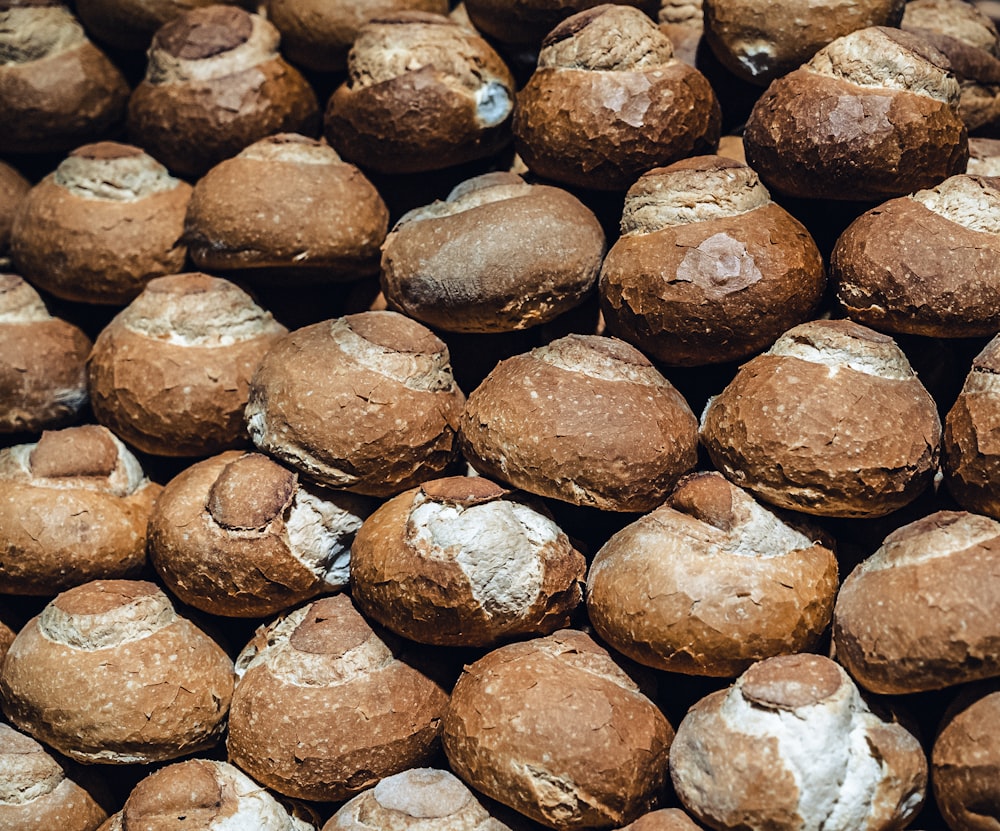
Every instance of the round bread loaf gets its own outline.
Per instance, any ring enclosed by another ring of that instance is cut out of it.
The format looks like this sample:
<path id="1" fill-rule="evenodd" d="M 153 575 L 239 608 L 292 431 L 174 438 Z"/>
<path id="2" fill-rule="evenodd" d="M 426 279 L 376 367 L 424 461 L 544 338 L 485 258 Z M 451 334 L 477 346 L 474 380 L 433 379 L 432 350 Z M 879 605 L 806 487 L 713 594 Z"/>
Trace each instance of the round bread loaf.
<path id="1" fill-rule="evenodd" d="M 666 781 L 668 752 L 674 731 L 664 716 L 606 651 L 581 631 L 563 630 L 546 637 L 500 647 L 467 667 L 455 686 L 444 724 L 443 743 L 452 770 L 475 789 L 550 828 L 567 831 L 571 829 L 621 826 L 653 808 Z"/>
<path id="2" fill-rule="evenodd" d="M 72 778 L 66 768 L 33 739 L 5 724 L 0 723 L 0 828 L 12 831 L 93 831 L 107 818 L 107 812 L 91 792 Z"/>
<path id="3" fill-rule="evenodd" d="M 167 596 L 153 584 L 144 581 L 110 580 L 90 582 L 60 594 L 19 632 L 0 670 L 0 696 L 6 716 L 14 725 L 79 762 L 112 764 L 151 763 L 173 759 L 214 746 L 222 736 L 233 687 L 233 664 L 223 650 L 191 622 L 177 614 Z"/>
<path id="4" fill-rule="evenodd" d="M 569 185 L 602 190 L 625 190 L 643 171 L 691 155 L 713 151 L 718 142 L 721 120 L 720 108 L 708 80 L 697 70 L 674 57 L 672 44 L 649 17 L 632 6 L 604 4 L 573 15 L 554 28 L 543 41 L 536 71 L 518 95 L 513 124 L 516 149 L 531 172 Z"/>
<path id="5" fill-rule="evenodd" d="M 526 328 L 548 322 L 582 302 L 594 286 L 605 249 L 605 235 L 595 215 L 569 192 L 547 185 L 530 185 L 514 173 L 489 173 L 469 180 L 456 187 L 446 199 L 404 214 L 386 239 L 382 256 L 382 288 L 388 302 L 410 316 L 444 331 L 471 332 L 502 332 Z"/>
<path id="6" fill-rule="evenodd" d="M 487 646 L 505 638 L 550 633 L 569 624 L 573 609 L 581 602 L 586 561 L 542 507 L 480 477 L 453 477 L 427 482 L 388 501 L 365 521 L 352 548 L 350 569 L 352 596 L 363 612 L 396 633 L 420 643 L 459 646 Z"/>
<path id="7" fill-rule="evenodd" d="M 348 58 L 348 79 L 330 96 L 325 117 L 326 139 L 347 159 L 382 173 L 411 173 L 438 170 L 495 154 L 511 141 L 509 121 L 514 102 L 514 78 L 501 58 L 483 38 L 443 15 L 406 10 L 375 17 L 361 27 Z"/>
<path id="8" fill-rule="evenodd" d="M 701 438 L 715 466 L 733 482 L 776 506 L 822 516 L 869 517 L 882 516 L 911 502 L 931 483 L 937 464 L 941 427 L 935 403 L 892 338 L 846 320 L 822 320 L 801 324 L 782 335 L 769 351 L 745 364 L 722 393 L 710 400 L 702 417 Z"/>
<path id="9" fill-rule="evenodd" d="M 653 811 L 641 817 L 633 823 L 623 827 L 621 831 L 700 831 L 700 827 L 681 809 L 664 809 Z"/>
<path id="10" fill-rule="evenodd" d="M 10 232 L 16 212 L 20 204 L 32 187 L 31 183 L 13 167 L 0 161 L 0 256 L 4 256 L 7 252 L 10 238 Z"/>
<path id="11" fill-rule="evenodd" d="M 145 566 L 147 522 L 160 486 L 149 481 L 136 458 L 110 430 L 93 424 L 43 433 L 39 442 L 0 449 L 0 593 L 48 596 L 92 580 L 137 577 Z"/>
<path id="12" fill-rule="evenodd" d="M 602 267 L 599 287 L 603 314 L 610 330 L 664 364 L 685 366 L 724 362 L 744 358 L 769 346 L 787 329 L 810 318 L 821 300 L 826 283 L 822 258 L 806 228 L 773 200 L 750 167 L 720 156 L 699 156 L 646 172 L 627 192 L 621 224 L 622 234 L 612 247 Z"/>
<path id="13" fill-rule="evenodd" d="M 281 33 L 283 54 L 292 62 L 312 70 L 323 72 L 341 72 L 347 68 L 349 51 L 364 24 L 374 18 L 402 10 L 414 10 L 444 15 L 449 13 L 449 0 L 267 0 L 265 4 L 267 17 Z"/>
<path id="14" fill-rule="evenodd" d="M 696 419 L 682 396 L 639 351 L 619 340 L 597 336 L 570 335 L 501 362 L 471 394 L 461 420 L 462 449 L 470 463 L 482 473 L 532 493 L 612 511 L 648 511 L 659 505 L 682 474 L 694 467 L 697 460 Z"/>
<path id="15" fill-rule="evenodd" d="M 97 420 L 143 452 L 166 456 L 205 456 L 248 443 L 242 415 L 248 399 L 250 380 L 266 352 L 287 331 L 232 282 L 199 273 L 188 273 L 155 278 L 131 304 L 118 314 L 98 336 L 87 364 L 92 407 Z"/>
<path id="16" fill-rule="evenodd" d="M 901 28 L 919 33 L 929 31 L 947 35 L 995 55 L 1000 55 L 1000 34 L 991 18 L 975 4 L 961 0 L 910 0 L 905 4 Z"/>
<path id="17" fill-rule="evenodd" d="M 23 432 L 36 433 L 44 429 L 56 428 L 77 420 L 88 399 L 85 363 L 92 346 L 88 337 L 77 326 L 50 315 L 37 292 L 17 275 L 0 273 L 0 435 Z"/>
<path id="18" fill-rule="evenodd" d="M 981 691 L 972 701 L 964 700 L 945 719 L 934 743 L 931 761 L 933 790 L 937 805 L 949 828 L 955 831 L 993 831 L 1000 821 L 1000 693 L 993 684 L 987 691 Z"/>
<path id="19" fill-rule="evenodd" d="M 124 119 L 130 89 L 120 71 L 87 37 L 83 28 L 67 6 L 55 0 L 3 0 L 0 4 L 0 101 L 0 153 L 23 153 L 64 152 L 83 143 L 101 138 L 118 129 Z"/>
<path id="20" fill-rule="evenodd" d="M 321 801 L 344 800 L 363 791 L 385 777 L 427 762 L 435 749 L 448 697 L 437 683 L 398 657 L 399 651 L 377 635 L 344 595 L 321 599 L 260 630 L 236 660 L 241 676 L 234 694 L 227 745 L 230 760 L 266 786 L 288 796 Z"/>
<path id="21" fill-rule="evenodd" d="M 968 158 L 967 130 L 957 113 L 960 90 L 944 56 L 916 35 L 881 26 L 859 30 L 831 42 L 800 68 L 773 82 L 754 106 L 743 135 L 748 162 L 770 188 L 794 197 L 878 201 L 931 187 L 951 175 L 964 172 Z"/>
<path id="22" fill-rule="evenodd" d="M 835 39 L 863 28 L 875 26 L 898 26 L 906 0 L 866 0 L 839 5 L 835 11 L 825 4 L 816 4 L 807 0 L 794 0 L 780 4 L 762 3 L 757 0 L 704 0 L 706 41 L 720 62 L 739 78 L 764 87 L 778 77 L 794 70 Z"/>
<path id="23" fill-rule="evenodd" d="M 193 465 L 169 482 L 158 498 L 150 518 L 148 543 L 150 559 L 169 589 L 185 603 L 212 614 L 239 617 L 265 617 L 321 594 L 347 588 L 352 539 L 372 507 L 363 496 L 326 491 L 300 483 L 296 474 L 261 454 L 230 451 Z"/>
<path id="24" fill-rule="evenodd" d="M 871 712 L 847 674 L 834 662 L 816 654 L 778 656 L 753 665 L 728 689 L 713 693 L 694 704 L 680 724 L 671 750 L 670 771 L 674 786 L 684 806 L 700 821 L 719 831 L 859 831 L 884 831 L 906 827 L 923 804 L 927 778 L 927 764 L 918 740 L 896 723 L 883 721 Z"/>
<path id="25" fill-rule="evenodd" d="M 99 831 L 169 831 L 180 828 L 190 831 L 303 831 L 315 831 L 316 826 L 294 816 L 269 793 L 235 767 L 225 762 L 211 760 L 193 759 L 160 768 L 139 782 L 128 797 L 123 808 Z"/>
<path id="26" fill-rule="evenodd" d="M 148 51 L 149 62 L 144 80 L 136 87 L 128 103 L 128 128 L 133 140 L 181 176 L 198 176 L 257 140 L 274 133 L 291 132 L 314 134 L 318 125 L 318 102 L 311 87 L 298 71 L 283 60 L 278 51 L 279 33 L 269 21 L 235 6 L 215 5 L 192 9 L 158 29 Z"/>
<path id="27" fill-rule="evenodd" d="M 836 281 L 838 299 L 852 319 L 881 330 L 935 337 L 967 337 L 993 335 L 1000 331 L 1000 179 L 956 174 L 935 187 L 889 201 L 860 216 L 840 235 L 830 261 L 831 280 Z"/>
<path id="28" fill-rule="evenodd" d="M 859 684 L 873 692 L 891 694 L 931 690 L 1000 675 L 1000 522 L 971 513 L 941 511 L 902 527 L 890 534 L 879 549 L 843 581 L 834 612 L 833 636 L 837 660 L 844 665 Z"/>
<path id="29" fill-rule="evenodd" d="M 994 443 L 1000 434 L 1000 386 L 995 378 L 1000 374 L 1000 338 L 994 338 L 976 357 L 961 391 L 946 418 L 944 431 L 942 468 L 948 489 L 957 502 L 965 509 L 1000 519 L 1000 446 Z"/>
<path id="30" fill-rule="evenodd" d="M 356 166 L 343 162 L 335 151 L 324 143 L 296 134 L 280 134 L 261 139 L 213 168 L 196 184 L 186 216 L 184 236 L 196 267 L 212 271 L 236 271 L 248 280 L 275 279 L 283 283 L 358 279 L 379 273 L 379 249 L 388 229 L 388 209 L 372 184 Z"/>
<path id="31" fill-rule="evenodd" d="M 716 472 L 686 476 L 664 505 L 618 532 L 601 548 L 592 563 L 587 580 L 587 609 L 596 632 L 612 647 L 640 663 L 673 672 L 713 676 L 736 676 L 758 659 L 813 649 L 830 621 L 838 585 L 836 557 L 813 529 L 791 527 Z"/>
<path id="32" fill-rule="evenodd" d="M 390 496 L 443 473 L 456 459 L 458 421 L 465 398 L 452 376 L 447 347 L 425 327 L 393 311 L 359 313 L 307 326 L 286 336 L 266 355 L 254 377 L 245 416 L 255 445 L 322 485 L 377 496 Z"/>
<path id="33" fill-rule="evenodd" d="M 448 771 L 429 768 L 415 768 L 384 778 L 372 788 L 359 794 L 343 805 L 323 827 L 323 831 L 510 831 L 509 827 L 491 816 L 474 795 L 461 781 Z"/>
<path id="34" fill-rule="evenodd" d="M 80 146 L 29 192 L 20 207 L 11 232 L 11 257 L 20 274 L 39 287 L 62 298 L 80 302 L 123 305 L 132 300 L 152 278 L 182 271 L 187 250 L 181 239 L 191 186 L 169 175 L 166 168 L 138 147 L 110 142 Z"/>

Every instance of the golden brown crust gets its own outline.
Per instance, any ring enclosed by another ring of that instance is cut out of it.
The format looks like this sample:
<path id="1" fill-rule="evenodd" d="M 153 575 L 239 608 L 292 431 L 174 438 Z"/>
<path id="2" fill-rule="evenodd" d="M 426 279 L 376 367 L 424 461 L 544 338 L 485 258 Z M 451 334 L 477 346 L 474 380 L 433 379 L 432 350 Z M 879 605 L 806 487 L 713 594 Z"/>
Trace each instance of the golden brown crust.
<path id="1" fill-rule="evenodd" d="M 443 744 L 452 769 L 481 792 L 551 828 L 566 829 L 615 826 L 630 822 L 653 808 L 666 778 L 666 762 L 673 729 L 662 714 L 602 648 L 581 631 L 563 630 L 552 635 L 498 648 L 465 669 L 453 692 L 444 725 Z"/>

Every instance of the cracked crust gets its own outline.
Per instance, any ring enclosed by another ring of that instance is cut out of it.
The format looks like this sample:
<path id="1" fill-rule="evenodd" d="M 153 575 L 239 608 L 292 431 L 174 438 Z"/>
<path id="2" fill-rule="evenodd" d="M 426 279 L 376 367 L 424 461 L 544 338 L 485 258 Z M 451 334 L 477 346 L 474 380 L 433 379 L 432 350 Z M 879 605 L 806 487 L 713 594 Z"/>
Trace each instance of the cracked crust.
<path id="1" fill-rule="evenodd" d="M 209 748 L 221 739 L 233 684 L 232 662 L 218 645 L 186 619 L 176 614 L 168 598 L 153 584 L 140 581 L 94 581 L 61 594 L 19 632 L 4 661 L 0 681 L 5 713 L 12 723 L 77 761 L 107 764 L 153 763 Z"/>
<path id="2" fill-rule="evenodd" d="M 904 354 L 889 337 L 848 321 L 818 321 L 794 327 L 777 341 L 770 351 L 744 364 L 728 387 L 708 404 L 702 418 L 701 438 L 715 466 L 736 484 L 775 505 L 821 516 L 879 517 L 910 503 L 930 484 L 937 464 L 941 427 L 935 403 L 910 368 Z"/>
<path id="3" fill-rule="evenodd" d="M 1000 675 L 1000 637 L 986 621 L 994 620 L 1000 609 L 997 599 L 1000 555 L 1000 522 L 974 514 L 941 511 L 904 526 L 889 535 L 875 554 L 856 568 L 843 583 L 835 609 L 833 635 L 837 658 L 865 688 L 878 693 L 907 693 L 930 690 Z M 913 592 L 915 584 L 937 587 L 933 590 Z"/>
<path id="4" fill-rule="evenodd" d="M 662 714 L 600 646 L 582 632 L 563 630 L 550 636 L 499 648 L 467 667 L 454 689 L 444 724 L 443 743 L 452 769 L 481 792 L 551 828 L 566 829 L 620 826 L 651 810 L 666 779 L 666 763 L 673 730 Z"/>

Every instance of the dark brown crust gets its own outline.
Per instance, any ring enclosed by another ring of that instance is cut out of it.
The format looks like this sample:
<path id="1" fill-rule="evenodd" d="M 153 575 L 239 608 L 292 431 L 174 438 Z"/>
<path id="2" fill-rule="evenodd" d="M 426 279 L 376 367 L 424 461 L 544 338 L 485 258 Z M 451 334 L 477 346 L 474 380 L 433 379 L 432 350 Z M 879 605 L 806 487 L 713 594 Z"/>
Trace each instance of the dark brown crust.
<path id="1" fill-rule="evenodd" d="M 919 563 L 862 571 L 858 568 L 843 582 L 835 610 L 833 632 L 837 658 L 863 687 L 879 694 L 903 694 L 936 689 L 1000 675 L 1000 635 L 993 624 L 1000 614 L 1000 526 L 996 537 L 978 543 L 957 541 L 941 556 Z M 941 511 L 900 529 L 885 540 L 885 544 L 898 543 L 896 550 L 921 553 L 922 533 L 961 522 L 966 514 Z M 896 559 L 895 552 L 889 551 L 888 563 Z"/>
<path id="2" fill-rule="evenodd" d="M 167 766 L 153 773 L 138 783 L 129 796 L 122 810 L 123 828 L 141 828 L 145 831 L 170 831 L 183 821 L 195 828 L 209 828 L 213 822 L 218 822 L 233 814 L 237 807 L 233 798 L 225 794 L 216 776 L 216 768 L 211 763 L 198 759 Z"/>
<path id="3" fill-rule="evenodd" d="M 821 300 L 826 283 L 822 258 L 806 228 L 777 204 L 771 203 L 745 214 L 668 227 L 650 234 L 621 236 L 604 259 L 599 286 L 602 310 L 610 330 L 668 366 L 692 366 L 738 360 L 765 349 L 787 329 L 810 318 Z"/>
<path id="4" fill-rule="evenodd" d="M 249 39 L 253 30 L 253 19 L 247 11 L 232 5 L 214 5 L 193 10 L 160 28 L 153 38 L 151 48 L 184 60 L 197 60 L 206 59 L 237 48 Z"/>
<path id="5" fill-rule="evenodd" d="M 314 135 L 318 128 L 319 106 L 313 89 L 298 71 L 278 56 L 257 65 L 213 81 L 153 85 L 144 79 L 133 92 L 128 109 L 128 131 L 135 141 L 177 174 L 197 178 L 223 160 L 234 155 L 253 142 L 275 133 L 292 132 Z"/>
<path id="6" fill-rule="evenodd" d="M 6 253 L 9 245 L 10 232 L 15 214 L 23 200 L 31 188 L 31 183 L 14 168 L 4 162 L 0 162 L 0 257 Z"/>
<path id="7" fill-rule="evenodd" d="M 688 156 L 714 152 L 719 139 L 721 119 L 719 106 L 711 87 L 703 74 L 678 60 L 653 70 L 616 72 L 548 67 L 537 69 L 525 87 L 518 93 L 513 125 L 516 149 L 532 172 L 568 184 L 600 190 L 626 190 L 643 172 Z M 626 103 L 616 117 L 605 103 L 612 94 L 642 102 L 638 115 L 630 112 Z M 630 123 L 638 117 L 641 124 Z"/>
<path id="8" fill-rule="evenodd" d="M 215 521 L 228 530 L 248 530 L 260 528 L 277 518 L 288 506 L 297 488 L 297 475 L 260 454 L 247 454 L 226 464 L 208 491 L 207 509 Z"/>
<path id="9" fill-rule="evenodd" d="M 121 73 L 97 47 L 88 42 L 77 47 L 40 60 L 20 65 L 7 65 L 0 68 L 0 122 L 5 126 L 0 132 L 0 153 L 27 153 L 62 152 L 113 133 L 124 121 L 130 89 Z"/>
<path id="10" fill-rule="evenodd" d="M 482 473 L 539 495 L 613 511 L 649 511 L 659 505 L 679 477 L 696 464 L 695 419 L 686 402 L 672 386 L 656 387 L 625 381 L 604 380 L 562 369 L 542 361 L 528 353 L 502 361 L 470 395 L 461 423 L 461 443 L 466 457 Z M 590 339 L 599 345 L 605 339 L 594 336 Z"/>
<path id="11" fill-rule="evenodd" d="M 831 256 L 830 276 L 838 285 L 838 299 L 852 319 L 884 331 L 948 338 L 988 336 L 1000 331 L 1000 236 L 969 229 L 934 212 L 912 198 L 903 197 L 887 202 L 857 218 L 839 238 Z"/>
<path id="12" fill-rule="evenodd" d="M 546 36 L 564 19 L 578 12 L 603 4 L 606 0 L 519 0 L 513 3 L 508 0 L 472 0 L 465 3 L 469 18 L 477 29 L 502 43 L 539 48 Z M 655 20 L 659 4 L 656 0 L 628 0 L 620 4 L 639 7 L 650 17 Z"/>
<path id="13" fill-rule="evenodd" d="M 916 378 L 904 381 L 888 380 L 842 367 L 836 382 L 831 382 L 828 366 L 764 353 L 743 366 L 730 385 L 712 401 L 703 420 L 702 441 L 715 465 L 736 483 L 777 506 L 824 516 L 861 517 L 881 516 L 911 502 L 930 484 L 936 468 L 941 429 L 934 401 Z"/>
<path id="14" fill-rule="evenodd" d="M 946 56 L 961 87 L 959 113 L 970 132 L 986 127 L 1000 118 L 1000 60 L 985 50 L 948 35 L 922 30 L 913 30 Z"/>
<path id="15" fill-rule="evenodd" d="M 968 159 L 967 129 L 949 105 L 925 96 L 898 90 L 862 88 L 843 80 L 821 76 L 803 67 L 773 82 L 753 108 L 743 137 L 747 160 L 769 187 L 795 197 L 878 201 L 931 187 L 951 175 L 964 172 Z"/>
<path id="16" fill-rule="evenodd" d="M 668 750 L 674 729 L 650 700 L 615 676 L 621 673 L 604 650 L 582 632 L 564 630 L 547 637 L 499 648 L 467 667 L 455 687 L 444 724 L 443 742 L 452 770 L 478 790 L 550 828 L 567 829 L 620 826 L 651 810 L 666 779 Z"/>
<path id="17" fill-rule="evenodd" d="M 185 213 L 192 187 L 182 181 L 170 190 L 156 192 L 135 201 L 94 200 L 78 196 L 56 182 L 51 174 L 33 188 L 22 204 L 12 230 L 11 255 L 21 274 L 35 285 L 66 300 L 123 306 L 137 296 L 152 278 L 182 271 L 187 249 L 181 241 Z"/>

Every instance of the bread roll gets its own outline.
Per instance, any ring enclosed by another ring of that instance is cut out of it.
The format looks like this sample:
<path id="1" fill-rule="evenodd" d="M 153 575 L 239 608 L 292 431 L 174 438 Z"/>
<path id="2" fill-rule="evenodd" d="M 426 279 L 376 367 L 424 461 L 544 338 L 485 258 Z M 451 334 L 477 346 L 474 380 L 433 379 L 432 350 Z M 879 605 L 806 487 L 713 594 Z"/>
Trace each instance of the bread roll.
<path id="1" fill-rule="evenodd" d="M 17 209 L 31 188 L 31 183 L 13 167 L 0 161 L 0 256 L 6 254 L 9 245 L 10 231 Z"/>
<path id="2" fill-rule="evenodd" d="M 61 593 L 19 632 L 0 670 L 0 692 L 4 713 L 14 725 L 79 762 L 110 764 L 151 763 L 172 759 L 213 747 L 222 737 L 233 687 L 233 664 L 223 650 L 191 622 L 177 614 L 167 596 L 153 584 L 144 581 L 112 580 L 91 582 Z"/>
<path id="3" fill-rule="evenodd" d="M 909 693 L 935 689 L 1000 675 L 1000 552 L 1000 522 L 975 514 L 941 511 L 897 529 L 885 539 L 883 545 L 844 580 L 835 606 L 833 634 L 837 659 L 864 688 L 882 694 Z"/>
<path id="4" fill-rule="evenodd" d="M 88 361 L 88 379 L 95 418 L 143 452 L 167 456 L 204 456 L 249 443 L 242 415 L 248 399 L 250 380 L 265 354 L 287 331 L 232 282 L 199 273 L 189 273 L 156 278 L 100 332 Z"/>
<path id="5" fill-rule="evenodd" d="M 359 531 L 351 555 L 351 594 L 363 612 L 398 634 L 421 643 L 460 646 L 487 646 L 505 638 L 548 633 L 568 625 L 571 613 L 582 600 L 582 583 L 587 564 L 543 507 L 480 477 L 452 477 L 428 482 L 389 501 L 371 515 Z"/>
<path id="6" fill-rule="evenodd" d="M 931 483 L 937 463 L 941 427 L 935 404 L 893 339 L 850 321 L 819 321 L 794 326 L 774 343 L 770 350 L 745 364 L 722 393 L 710 400 L 702 416 L 701 439 L 716 467 L 735 483 L 776 506 L 823 516 L 872 517 L 885 515 L 911 502 Z"/>
<path id="7" fill-rule="evenodd" d="M 170 590 L 185 603 L 212 614 L 239 617 L 265 617 L 317 596 L 347 587 L 352 539 L 372 507 L 366 499 L 357 495 L 331 492 L 301 483 L 296 474 L 261 454 L 230 451 L 193 465 L 169 482 L 158 498 L 150 519 L 148 547 L 151 561 Z"/>
<path id="8" fill-rule="evenodd" d="M 435 748 L 448 697 L 436 682 L 396 656 L 398 652 L 370 628 L 345 595 L 321 599 L 260 630 L 236 661 L 241 675 L 234 694 L 227 745 L 230 760 L 264 785 L 288 796 L 321 801 L 345 800 L 368 788 L 385 777 L 428 762 Z"/>
<path id="9" fill-rule="evenodd" d="M 570 335 L 500 363 L 470 396 L 461 421 L 462 449 L 471 464 L 482 473 L 532 493 L 612 511 L 648 511 L 660 504 L 679 477 L 696 463 L 696 421 L 685 400 L 639 351 L 619 340 L 596 336 Z"/>
<path id="10" fill-rule="evenodd" d="M 886 831 L 905 827 L 920 811 L 927 783 L 927 764 L 918 740 L 896 723 L 883 721 L 871 712 L 847 674 L 835 663 L 816 654 L 778 656 L 753 665 L 728 689 L 709 694 L 690 709 L 680 725 L 671 752 L 670 777 L 683 804 L 698 820 L 719 831 L 792 831 Z"/>
<path id="11" fill-rule="evenodd" d="M 587 607 L 594 629 L 612 647 L 641 663 L 668 671 L 711 676 L 736 676 L 758 659 L 813 649 L 830 621 L 838 585 L 836 557 L 814 529 L 792 527 L 715 472 L 686 476 L 664 505 L 616 533 L 595 556 L 587 578 Z"/>
<path id="12" fill-rule="evenodd" d="M 382 288 L 390 305 L 437 329 L 459 332 L 507 332 L 546 323 L 581 303 L 594 287 L 605 248 L 605 234 L 593 213 L 567 191 L 546 185 L 530 185 L 514 173 L 492 173 L 473 178 L 455 187 L 446 199 L 406 213 L 387 236 L 382 253 Z"/>
<path id="13" fill-rule="evenodd" d="M 674 57 L 672 44 L 649 17 L 631 6 L 605 4 L 576 13 L 556 26 L 543 41 L 536 71 L 518 95 L 513 124 L 516 150 L 533 173 L 573 186 L 603 190 L 625 190 L 645 171 L 687 156 L 714 151 L 719 138 L 721 118 L 719 106 L 708 80 L 697 70 Z"/>
<path id="14" fill-rule="evenodd" d="M 279 33 L 265 18 L 234 6 L 214 5 L 191 9 L 160 28 L 153 37 L 146 74 L 129 99 L 128 126 L 130 137 L 179 175 L 195 177 L 259 139 L 275 133 L 288 132 L 316 133 L 319 106 L 310 84 L 278 53 Z"/>
<path id="15" fill-rule="evenodd" d="M 628 823 L 655 806 L 666 778 L 668 751 L 674 732 L 664 716 L 602 647 L 581 631 L 563 630 L 549 636 L 498 648 L 467 667 L 454 688 L 444 725 L 443 743 L 451 768 L 469 785 L 540 823 L 560 831 L 582 828 L 612 827 Z"/>
<path id="16" fill-rule="evenodd" d="M 622 831 L 699 831 L 700 827 L 682 811 L 678 809 L 663 809 L 653 811 L 641 817 L 633 823 L 623 827 Z"/>
<path id="17" fill-rule="evenodd" d="M 253 379 L 245 418 L 255 445 L 322 485 L 377 496 L 390 496 L 441 474 L 456 460 L 458 419 L 465 399 L 452 377 L 447 347 L 429 329 L 397 313 L 382 311 L 356 314 L 307 326 L 284 338 L 266 355 Z"/>
<path id="18" fill-rule="evenodd" d="M 646 354 L 667 365 L 692 366 L 736 360 L 763 350 L 788 328 L 809 319 L 821 300 L 826 283 L 822 258 L 806 228 L 774 201 L 750 167 L 720 156 L 698 156 L 644 173 L 626 194 L 621 233 L 602 265 L 599 287 L 603 314 L 611 332 L 638 346 Z"/>
<path id="19" fill-rule="evenodd" d="M 106 141 L 77 148 L 34 188 L 22 203 L 12 228 L 11 256 L 20 273 L 35 285 L 62 298 L 80 302 L 123 305 L 132 300 L 155 277 L 182 271 L 187 250 L 181 239 L 191 186 L 169 175 L 165 167 L 138 147 Z"/>
<path id="20" fill-rule="evenodd" d="M 92 346 L 90 339 L 75 325 L 50 315 L 38 293 L 17 275 L 0 273 L 0 435 L 24 432 L 34 433 L 67 425 L 77 420 L 88 401 L 85 363 Z"/>
<path id="21" fill-rule="evenodd" d="M 800 68 L 773 82 L 754 106 L 743 137 L 748 161 L 769 188 L 794 197 L 806 198 L 879 201 L 933 186 L 947 177 L 964 171 L 968 160 L 967 129 L 957 113 L 960 89 L 945 56 L 917 36 L 891 28 L 874 27 L 859 30 L 831 42 Z"/>
<path id="22" fill-rule="evenodd" d="M 960 0 L 910 0 L 905 4 L 901 28 L 919 33 L 931 31 L 946 35 L 988 52 L 994 55 L 1000 55 L 1000 35 L 995 24 L 988 15 L 974 4 Z"/>

